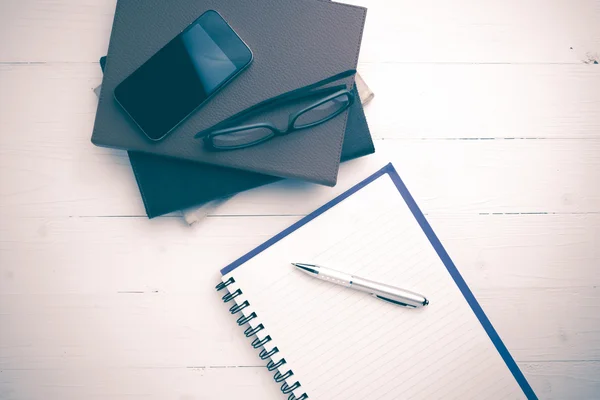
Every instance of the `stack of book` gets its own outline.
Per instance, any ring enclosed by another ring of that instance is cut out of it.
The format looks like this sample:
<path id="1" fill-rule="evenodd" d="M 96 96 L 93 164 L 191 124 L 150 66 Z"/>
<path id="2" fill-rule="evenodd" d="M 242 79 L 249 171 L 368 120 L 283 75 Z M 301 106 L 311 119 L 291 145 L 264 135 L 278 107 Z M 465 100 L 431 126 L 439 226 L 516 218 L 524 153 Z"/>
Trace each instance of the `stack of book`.
<path id="1" fill-rule="evenodd" d="M 364 8 L 320 0 L 247 0 L 241 3 L 233 0 L 174 0 L 169 2 L 118 0 L 108 53 L 103 66 L 104 74 L 92 139 L 96 145 L 127 150 L 147 213 L 150 218 L 205 203 L 284 178 L 298 179 L 330 186 L 336 185 L 339 162 L 373 153 L 374 149 L 361 102 L 369 99 L 370 95 L 359 97 L 354 74 L 334 83 L 345 85 L 353 94 L 355 99 L 345 111 L 325 123 L 275 138 L 258 145 L 236 150 L 216 151 L 209 149 L 195 135 L 259 103 L 319 82 L 346 71 L 356 69 L 366 12 Z M 149 140 L 114 98 L 115 88 L 172 39 L 208 10 L 215 10 L 227 21 L 253 52 L 254 59 L 247 69 L 218 92 L 160 141 Z M 270 112 L 264 117 L 275 124 L 287 122 L 290 107 Z"/>

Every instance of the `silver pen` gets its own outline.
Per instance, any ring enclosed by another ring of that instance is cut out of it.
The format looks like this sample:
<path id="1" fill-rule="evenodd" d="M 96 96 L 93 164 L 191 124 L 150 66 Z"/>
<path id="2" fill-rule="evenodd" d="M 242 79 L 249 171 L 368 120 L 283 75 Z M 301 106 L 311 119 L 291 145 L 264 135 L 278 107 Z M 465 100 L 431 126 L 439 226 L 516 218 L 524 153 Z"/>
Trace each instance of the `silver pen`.
<path id="1" fill-rule="evenodd" d="M 311 264 L 299 263 L 292 263 L 296 268 L 313 277 L 339 285 L 368 293 L 375 297 L 388 302 L 406 307 L 415 308 L 426 306 L 430 303 L 424 296 L 413 292 L 392 286 L 362 278 L 328 268 Z"/>

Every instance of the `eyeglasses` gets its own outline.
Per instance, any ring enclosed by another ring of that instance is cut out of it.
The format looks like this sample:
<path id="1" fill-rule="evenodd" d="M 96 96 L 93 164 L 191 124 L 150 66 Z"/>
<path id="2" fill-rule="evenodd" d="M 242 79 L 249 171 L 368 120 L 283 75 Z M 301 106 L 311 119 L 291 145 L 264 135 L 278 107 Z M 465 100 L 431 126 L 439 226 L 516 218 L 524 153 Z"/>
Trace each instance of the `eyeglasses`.
<path id="1" fill-rule="evenodd" d="M 286 128 L 282 130 L 278 129 L 275 125 L 267 122 L 237 126 L 229 128 L 215 130 L 204 137 L 205 144 L 210 148 L 217 150 L 233 150 L 253 146 L 264 142 L 278 136 L 286 135 L 299 130 L 306 129 L 327 122 L 346 110 L 351 104 L 353 100 L 353 94 L 345 89 L 339 90 L 324 97 L 307 107 L 289 116 L 289 120 Z"/>
<path id="2" fill-rule="evenodd" d="M 263 143 L 275 137 L 289 134 L 296 131 L 313 127 L 331 120 L 348 109 L 355 99 L 352 93 L 344 84 L 317 90 L 313 90 L 316 86 L 321 86 L 354 74 L 355 70 L 350 70 L 317 83 L 285 94 L 258 104 L 238 114 L 208 130 L 198 133 L 196 137 L 202 136 L 205 144 L 210 150 L 234 150 L 249 147 Z M 232 124 L 251 113 L 255 113 L 257 110 L 292 102 L 304 102 L 316 98 L 316 100 L 299 110 L 290 114 L 286 128 L 280 129 L 270 122 L 264 122 L 231 126 Z"/>

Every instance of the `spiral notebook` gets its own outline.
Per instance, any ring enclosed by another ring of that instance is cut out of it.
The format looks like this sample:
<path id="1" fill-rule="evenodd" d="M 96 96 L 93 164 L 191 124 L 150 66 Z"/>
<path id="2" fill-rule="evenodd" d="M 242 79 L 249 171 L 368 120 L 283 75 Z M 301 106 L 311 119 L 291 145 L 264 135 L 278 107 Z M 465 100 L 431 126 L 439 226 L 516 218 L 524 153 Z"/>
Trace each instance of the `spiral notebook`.
<path id="1" fill-rule="evenodd" d="M 222 270 L 223 278 L 217 289 L 226 293 L 222 299 L 232 305 L 230 312 L 239 316 L 238 324 L 246 328 L 245 332 L 288 399 L 350 400 L 405 399 L 506 399 L 537 398 L 530 386 L 393 167 L 390 163 L 382 169 Z M 310 262 L 421 293 L 430 300 L 429 306 L 418 309 L 408 309 L 384 302 L 362 293 L 311 278 L 293 267 L 290 262 Z"/>

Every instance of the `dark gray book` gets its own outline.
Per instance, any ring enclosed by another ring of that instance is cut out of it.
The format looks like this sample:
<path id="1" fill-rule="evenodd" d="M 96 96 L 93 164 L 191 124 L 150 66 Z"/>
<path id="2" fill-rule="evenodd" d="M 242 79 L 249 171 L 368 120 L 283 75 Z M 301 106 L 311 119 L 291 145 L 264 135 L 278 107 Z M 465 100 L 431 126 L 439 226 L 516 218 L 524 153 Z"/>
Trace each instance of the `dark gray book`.
<path id="1" fill-rule="evenodd" d="M 143 200 L 147 214 L 150 218 L 210 201 L 277 181 L 282 178 L 229 168 L 180 160 L 156 155 L 130 151 L 129 155 L 131 163 Z M 374 152 L 374 147 L 360 100 L 351 104 L 341 156 L 342 161 L 348 160 L 370 154 Z M 355 88 L 355 95 L 359 96 Z"/>
<path id="2" fill-rule="evenodd" d="M 366 12 L 364 8 L 320 0 L 173 0 L 149 0 L 141 2 L 132 0 L 118 0 L 108 53 L 108 59 L 92 139 L 94 144 L 153 154 L 276 176 L 301 179 L 332 186 L 336 182 L 348 112 L 316 127 L 274 139 L 264 144 L 241 150 L 218 152 L 208 151 L 194 135 L 259 102 L 314 83 L 347 70 L 356 68 Z M 227 85 L 162 141 L 152 142 L 146 138 L 113 98 L 114 87 L 205 11 L 210 9 L 218 11 L 254 52 L 254 60 L 250 67 Z M 343 82 L 352 86 L 352 77 Z"/>
<path id="3" fill-rule="evenodd" d="M 187 208 L 277 181 L 277 177 L 187 161 L 183 161 L 167 157 L 129 151 L 128 153 L 148 217 L 153 218 L 170 212 Z M 342 161 L 348 160 L 370 154 L 375 151 L 362 105 L 366 100 L 361 98 L 361 102 L 357 101 L 350 107 L 342 151 Z M 101 57 L 100 64 L 104 70 L 106 57 Z M 367 90 L 366 94 L 369 99 L 373 95 Z M 354 95 L 359 96 L 359 90 L 355 89 Z"/>

